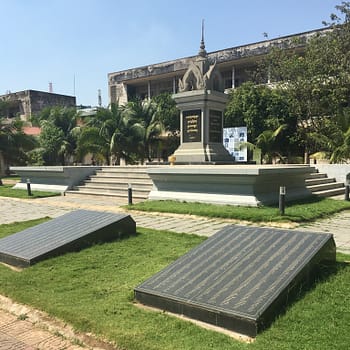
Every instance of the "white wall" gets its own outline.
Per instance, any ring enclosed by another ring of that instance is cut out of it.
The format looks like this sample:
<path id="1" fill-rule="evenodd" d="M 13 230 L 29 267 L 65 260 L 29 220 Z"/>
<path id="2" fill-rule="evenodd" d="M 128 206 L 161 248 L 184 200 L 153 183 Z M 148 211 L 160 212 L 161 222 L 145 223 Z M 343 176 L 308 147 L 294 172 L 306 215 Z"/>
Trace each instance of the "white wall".
<path id="1" fill-rule="evenodd" d="M 350 164 L 313 164 L 311 165 L 318 169 L 320 173 L 325 173 L 329 176 L 328 177 L 332 178 L 334 177 L 338 182 L 342 182 L 346 183 L 346 178 L 348 177 L 349 182 L 350 180 Z"/>

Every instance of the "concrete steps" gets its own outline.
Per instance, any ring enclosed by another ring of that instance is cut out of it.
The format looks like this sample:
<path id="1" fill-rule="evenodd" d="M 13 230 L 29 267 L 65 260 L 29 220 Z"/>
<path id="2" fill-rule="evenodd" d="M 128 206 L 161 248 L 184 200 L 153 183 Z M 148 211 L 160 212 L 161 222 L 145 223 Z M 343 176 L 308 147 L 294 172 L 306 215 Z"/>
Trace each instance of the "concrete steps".
<path id="1" fill-rule="evenodd" d="M 146 200 L 150 191 L 151 191 L 153 185 L 151 180 L 147 173 L 147 168 L 143 166 L 120 166 L 116 167 L 104 167 L 96 172 L 96 174 L 91 176 L 80 185 L 65 193 L 69 193 L 91 195 L 110 196 L 128 199 L 128 188 L 130 183 L 132 190 L 133 199 L 142 200 Z"/>
<path id="2" fill-rule="evenodd" d="M 337 182 L 335 178 L 328 178 L 327 174 L 315 172 L 310 174 L 306 181 L 306 187 L 315 195 L 322 197 L 329 197 L 341 195 L 345 194 L 345 187 L 343 182 Z"/>
<path id="3" fill-rule="evenodd" d="M 141 201 L 147 199 L 153 185 L 151 180 L 147 172 L 147 167 L 143 166 L 119 166 L 115 167 L 103 167 L 94 174 L 87 179 L 81 185 L 77 186 L 72 190 L 65 192 L 70 193 L 88 195 L 111 196 L 126 199 L 128 198 L 128 184 L 132 186 L 133 199 Z M 314 172 L 306 178 L 306 187 L 315 195 L 323 197 L 329 197 L 341 195 L 345 194 L 345 187 L 343 183 L 337 181 L 333 178 L 328 178 L 327 174 Z"/>

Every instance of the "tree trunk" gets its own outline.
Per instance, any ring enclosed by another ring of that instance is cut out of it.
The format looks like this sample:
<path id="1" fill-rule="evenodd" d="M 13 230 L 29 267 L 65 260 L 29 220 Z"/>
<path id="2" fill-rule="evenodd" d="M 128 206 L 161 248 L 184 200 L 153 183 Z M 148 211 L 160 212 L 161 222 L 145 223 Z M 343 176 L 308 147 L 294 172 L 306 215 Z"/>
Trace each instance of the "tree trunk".
<path id="1" fill-rule="evenodd" d="M 0 176 L 5 176 L 5 171 L 6 167 L 5 160 L 1 151 L 0 152 Z"/>

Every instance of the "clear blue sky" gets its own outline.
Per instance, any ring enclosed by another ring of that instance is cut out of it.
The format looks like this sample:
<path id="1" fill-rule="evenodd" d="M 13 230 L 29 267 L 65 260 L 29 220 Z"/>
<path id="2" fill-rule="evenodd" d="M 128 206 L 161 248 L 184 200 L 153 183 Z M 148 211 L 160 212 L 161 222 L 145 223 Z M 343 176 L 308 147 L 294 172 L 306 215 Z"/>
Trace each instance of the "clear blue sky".
<path id="1" fill-rule="evenodd" d="M 327 20 L 341 0 L 202 0 L 196 1 L 184 0 L 0 0 L 0 31 L 1 35 L 0 64 L 0 94 L 30 89 L 48 91 L 49 82 L 53 82 L 53 91 L 62 94 L 73 95 L 74 85 L 78 104 L 97 105 L 97 90 L 101 88 L 103 105 L 108 105 L 108 73 L 126 69 L 193 55 L 198 52 L 201 33 L 201 20 L 205 18 L 205 43 L 208 52 L 264 40 L 264 31 L 271 38 L 322 28 L 322 21 Z"/>

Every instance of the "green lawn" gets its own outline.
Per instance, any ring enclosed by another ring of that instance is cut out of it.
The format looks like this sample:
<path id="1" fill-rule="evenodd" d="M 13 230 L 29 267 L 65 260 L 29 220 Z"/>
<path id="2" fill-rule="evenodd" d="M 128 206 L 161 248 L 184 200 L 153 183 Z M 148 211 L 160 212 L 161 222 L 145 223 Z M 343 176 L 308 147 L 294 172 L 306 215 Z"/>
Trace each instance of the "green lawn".
<path id="1" fill-rule="evenodd" d="M 208 217 L 225 218 L 241 220 L 245 220 L 253 222 L 306 222 L 329 216 L 340 211 L 350 209 L 350 201 L 337 200 L 326 198 L 313 197 L 302 201 L 287 203 L 284 216 L 280 216 L 278 206 L 245 207 L 241 206 L 219 205 L 200 203 L 196 203 L 169 201 L 147 201 L 124 207 L 130 210 L 135 210 L 155 212 L 163 212 L 183 214 L 190 214 Z"/>
<path id="2" fill-rule="evenodd" d="M 17 189 L 12 189 L 13 185 L 7 185 L 5 184 L 0 186 L 0 197 L 24 198 L 40 198 L 54 196 L 60 195 L 61 194 L 57 192 L 39 191 L 30 191 L 32 192 L 32 196 L 28 196 L 27 190 Z"/>
<path id="3" fill-rule="evenodd" d="M 253 344 L 246 344 L 233 340 L 227 336 L 200 328 L 192 324 L 167 315 L 161 312 L 149 312 L 133 306 L 133 288 L 189 250 L 202 242 L 205 238 L 192 235 L 180 234 L 138 228 L 138 235 L 110 243 L 96 245 L 76 253 L 71 253 L 44 261 L 20 272 L 15 272 L 0 264 L 0 293 L 23 303 L 32 305 L 64 320 L 79 330 L 94 333 L 118 344 L 121 349 L 135 350 L 160 349 L 192 350 L 213 349 L 222 350 L 231 349 L 347 349 L 350 342 L 350 265 L 344 260 L 350 260 L 350 256 L 337 254 L 337 265 L 314 287 L 306 293 L 302 292 L 300 299 L 293 304 L 273 323 L 271 327 L 259 335 Z M 41 221 L 33 221 L 24 223 L 0 226 L 0 232 L 2 236 L 21 230 Z"/>

